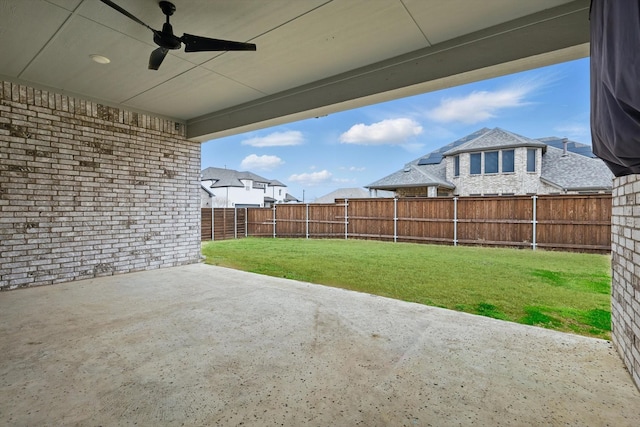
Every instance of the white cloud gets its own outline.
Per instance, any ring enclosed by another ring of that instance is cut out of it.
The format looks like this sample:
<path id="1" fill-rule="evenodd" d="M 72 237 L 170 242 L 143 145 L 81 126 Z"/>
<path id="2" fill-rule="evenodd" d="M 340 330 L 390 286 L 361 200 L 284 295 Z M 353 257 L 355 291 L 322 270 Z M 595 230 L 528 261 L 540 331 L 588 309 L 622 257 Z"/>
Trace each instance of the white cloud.
<path id="1" fill-rule="evenodd" d="M 366 168 L 365 167 L 361 167 L 352 166 L 348 167 L 340 167 L 340 170 L 343 170 L 353 172 L 361 172 L 366 170 Z"/>
<path id="2" fill-rule="evenodd" d="M 272 170 L 280 166 L 285 163 L 282 159 L 276 156 L 270 155 L 265 155 L 259 156 L 255 154 L 251 154 L 243 159 L 241 163 L 241 168 L 249 170 Z"/>
<path id="3" fill-rule="evenodd" d="M 241 141 L 241 145 L 247 145 L 255 147 L 265 147 L 288 146 L 300 145 L 304 143 L 304 138 L 302 132 L 296 131 L 287 131 L 283 132 L 275 132 L 263 137 L 256 137 Z"/>
<path id="4" fill-rule="evenodd" d="M 340 136 L 340 141 L 343 143 L 365 145 L 401 145 L 405 143 L 407 139 L 422 133 L 423 129 L 421 125 L 412 119 L 406 118 L 399 118 L 397 119 L 389 119 L 368 125 L 362 123 L 354 125 Z"/>
<path id="5" fill-rule="evenodd" d="M 475 91 L 464 97 L 442 99 L 439 106 L 427 112 L 427 117 L 434 121 L 443 123 L 458 122 L 466 124 L 475 124 L 496 117 L 498 112 L 505 109 L 515 108 L 530 104 L 525 99 L 534 92 L 549 84 L 555 76 L 539 76 L 532 79 L 520 81 L 508 87 L 494 91 Z"/>
<path id="6" fill-rule="evenodd" d="M 333 177 L 332 173 L 325 169 L 321 171 L 308 173 L 296 174 L 291 175 L 288 180 L 291 182 L 295 182 L 304 185 L 311 186 L 329 183 L 332 182 Z"/>

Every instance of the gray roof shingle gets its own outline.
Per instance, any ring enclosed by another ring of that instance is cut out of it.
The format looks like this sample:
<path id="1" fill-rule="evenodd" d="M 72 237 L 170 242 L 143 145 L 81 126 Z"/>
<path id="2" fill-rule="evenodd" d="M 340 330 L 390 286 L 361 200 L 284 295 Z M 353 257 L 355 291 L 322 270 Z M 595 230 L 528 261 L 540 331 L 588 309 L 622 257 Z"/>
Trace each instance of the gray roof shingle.
<path id="1" fill-rule="evenodd" d="M 288 193 L 286 193 L 284 200 L 286 202 L 299 202 L 301 201 L 292 195 Z"/>
<path id="2" fill-rule="evenodd" d="M 245 171 L 238 171 L 230 169 L 222 168 L 209 167 L 201 171 L 201 180 L 212 180 L 214 181 L 210 188 L 233 187 L 245 187 L 241 180 L 251 180 L 255 182 L 264 183 L 273 186 L 277 186 L 286 187 L 286 185 L 277 180 L 271 180 L 263 177 L 251 172 Z"/>
<path id="3" fill-rule="evenodd" d="M 564 157 L 563 150 L 554 147 L 548 146 L 542 158 L 542 162 L 541 179 L 564 190 L 574 191 L 599 190 L 611 190 L 613 175 L 606 166 L 603 161 L 597 158 L 592 158 L 569 151 Z"/>
<path id="4" fill-rule="evenodd" d="M 498 128 L 490 129 L 484 128 L 444 146 L 406 164 L 404 168 L 365 186 L 365 188 L 385 189 L 389 190 L 405 187 L 428 186 L 439 186 L 452 189 L 456 186 L 446 180 L 446 163 L 442 161 L 445 157 L 465 152 L 521 147 L 539 147 L 543 149 L 541 179 L 556 187 L 572 191 L 611 190 L 613 176 L 604 163 L 593 155 L 590 146 L 572 141 L 567 142 L 567 155 L 563 157 L 563 139 L 555 137 L 532 139 Z"/>
<path id="5" fill-rule="evenodd" d="M 370 196 L 368 191 L 362 188 L 340 188 L 320 197 L 316 198 L 313 203 L 334 203 L 336 199 L 342 199 L 365 198 L 369 198 Z"/>
<path id="6" fill-rule="evenodd" d="M 364 187 L 367 188 L 386 189 L 391 190 L 396 188 L 435 185 L 442 186 L 453 189 L 456 186 L 446 180 L 446 172 L 445 163 L 441 161 L 444 157 L 444 153 L 462 145 L 483 135 L 491 130 L 487 128 L 483 128 L 475 132 L 437 149 L 425 155 L 406 164 L 404 168 L 370 184 Z"/>
<path id="7" fill-rule="evenodd" d="M 592 147 L 588 145 L 572 141 L 567 141 L 567 151 L 573 152 L 585 156 L 593 158 L 598 158 L 592 151 Z M 538 140 L 552 147 L 560 149 L 564 149 L 564 139 L 556 137 L 547 137 L 543 138 L 538 138 Z"/>
<path id="8" fill-rule="evenodd" d="M 418 165 L 413 162 L 406 164 L 403 169 L 398 171 L 368 185 L 364 188 L 393 189 L 403 187 L 430 186 L 439 186 L 453 189 L 456 186 L 446 180 L 446 171 L 444 161 L 438 164 Z"/>
<path id="9" fill-rule="evenodd" d="M 546 147 L 545 143 L 532 139 L 498 128 L 494 128 L 465 143 L 445 152 L 443 156 L 449 156 L 464 152 L 479 151 L 485 151 L 493 149 L 500 149 L 525 146 L 530 147 Z"/>

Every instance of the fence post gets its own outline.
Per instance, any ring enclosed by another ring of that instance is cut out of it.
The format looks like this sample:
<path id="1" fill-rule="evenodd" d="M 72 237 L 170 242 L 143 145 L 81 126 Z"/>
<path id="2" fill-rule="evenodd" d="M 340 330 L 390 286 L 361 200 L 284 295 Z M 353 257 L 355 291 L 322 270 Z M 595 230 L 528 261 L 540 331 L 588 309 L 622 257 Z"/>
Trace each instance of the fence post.
<path id="1" fill-rule="evenodd" d="M 394 243 L 397 242 L 397 223 L 398 219 L 397 214 L 397 199 L 398 198 L 394 197 L 394 219 L 393 217 L 394 223 Z"/>
<path id="2" fill-rule="evenodd" d="M 453 200 L 454 204 L 454 216 L 453 221 L 454 231 L 453 242 L 454 246 L 457 246 L 458 241 L 457 236 L 457 227 L 458 221 L 457 204 L 458 198 L 454 196 Z"/>
<path id="3" fill-rule="evenodd" d="M 238 227 L 237 220 L 237 207 L 234 207 L 234 239 L 237 239 L 237 225 Z"/>
<path id="4" fill-rule="evenodd" d="M 273 238 L 276 238 L 276 204 L 274 204 L 272 210 L 273 208 Z"/>
<path id="5" fill-rule="evenodd" d="M 306 229 L 305 236 L 306 234 L 306 239 L 309 239 L 309 205 L 307 202 L 306 207 L 306 221 L 305 219 L 306 225 Z"/>
<path id="6" fill-rule="evenodd" d="M 214 225 L 215 225 L 214 222 L 215 214 L 214 216 L 215 210 L 215 209 L 212 205 L 211 227 L 211 238 L 213 242 L 215 240 Z"/>
<path id="7" fill-rule="evenodd" d="M 348 239 L 348 199 L 345 198 L 345 240 Z"/>
<path id="8" fill-rule="evenodd" d="M 248 209 L 249 208 L 245 207 L 245 220 L 244 218 L 245 225 L 244 223 L 245 229 L 245 237 L 248 237 Z"/>
<path id="9" fill-rule="evenodd" d="M 532 250 L 534 250 L 535 251 L 537 246 L 536 237 L 537 231 L 536 233 L 537 221 L 537 200 L 538 196 L 537 195 L 533 195 L 532 197 L 533 201 L 533 209 L 532 230 Z"/>

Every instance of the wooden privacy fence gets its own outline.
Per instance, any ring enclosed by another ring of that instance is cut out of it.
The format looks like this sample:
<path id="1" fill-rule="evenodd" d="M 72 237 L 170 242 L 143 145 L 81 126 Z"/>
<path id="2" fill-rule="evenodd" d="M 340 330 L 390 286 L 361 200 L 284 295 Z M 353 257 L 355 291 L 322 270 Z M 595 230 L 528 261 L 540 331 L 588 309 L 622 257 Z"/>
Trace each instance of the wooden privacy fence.
<path id="1" fill-rule="evenodd" d="M 205 224 L 205 217 L 211 217 L 211 209 L 203 209 L 203 240 L 233 238 L 246 236 L 365 239 L 392 241 L 474 245 L 488 245 L 608 253 L 611 249 L 611 195 L 544 195 L 535 196 L 378 199 L 353 199 L 339 200 L 334 204 L 282 204 L 269 208 L 247 208 L 235 209 L 214 209 L 214 234 Z M 227 225 L 216 225 L 216 221 L 225 221 Z"/>
<path id="2" fill-rule="evenodd" d="M 220 240 L 233 239 L 246 236 L 246 209 L 224 208 L 201 208 L 201 241 L 214 240 Z"/>

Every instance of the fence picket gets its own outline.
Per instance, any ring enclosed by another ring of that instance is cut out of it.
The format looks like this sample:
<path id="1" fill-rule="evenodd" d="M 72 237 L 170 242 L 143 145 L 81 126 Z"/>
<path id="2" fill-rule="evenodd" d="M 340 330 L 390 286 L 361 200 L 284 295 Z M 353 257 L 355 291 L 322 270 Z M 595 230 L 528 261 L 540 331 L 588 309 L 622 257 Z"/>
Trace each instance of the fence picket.
<path id="1" fill-rule="evenodd" d="M 312 238 L 351 238 L 428 243 L 507 246 L 609 253 L 611 249 L 611 195 L 595 194 L 589 195 L 551 195 L 529 196 L 378 199 L 342 199 L 333 204 L 280 204 L 271 208 L 247 208 L 239 211 L 221 208 L 202 208 L 201 240 L 220 240 L 242 236 L 258 236 Z"/>

